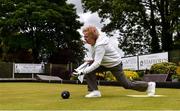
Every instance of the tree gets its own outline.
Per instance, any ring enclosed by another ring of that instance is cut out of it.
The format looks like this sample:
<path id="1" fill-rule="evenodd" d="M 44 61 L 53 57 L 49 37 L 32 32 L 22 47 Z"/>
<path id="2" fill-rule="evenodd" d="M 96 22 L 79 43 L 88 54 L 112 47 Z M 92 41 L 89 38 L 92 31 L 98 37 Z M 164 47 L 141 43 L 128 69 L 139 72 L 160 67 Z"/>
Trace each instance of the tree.
<path id="1" fill-rule="evenodd" d="M 109 23 L 105 24 L 102 30 L 107 33 L 111 33 L 115 30 L 119 30 L 119 37 L 120 47 L 124 50 L 126 55 L 130 55 L 149 53 L 153 53 L 163 51 L 168 51 L 174 49 L 175 39 L 172 39 L 177 36 L 178 36 L 177 32 L 179 32 L 179 20 L 180 20 L 179 16 L 180 8 L 179 6 L 180 4 L 178 0 L 122 0 L 82 0 L 84 10 L 86 11 L 90 11 L 95 12 L 97 11 L 103 22 L 107 20 L 111 21 Z"/>
<path id="2" fill-rule="evenodd" d="M 44 59 L 48 59 L 54 57 L 58 53 L 66 53 L 64 52 L 58 52 L 64 49 L 70 50 L 71 53 L 66 54 L 67 61 L 59 61 L 51 60 L 57 63 L 66 63 L 70 61 L 72 62 L 81 60 L 83 56 L 83 52 L 82 43 L 80 39 L 80 34 L 76 31 L 83 25 L 77 19 L 78 17 L 75 10 L 74 5 L 66 3 L 66 0 L 60 0 L 62 1 L 56 0 L 0 0 L 0 32 L 2 55 L 2 59 L 9 61 L 22 62 L 22 59 L 18 60 L 17 53 L 18 51 L 25 50 L 24 52 L 29 53 L 32 57 L 31 62 L 38 62 Z M 7 55 L 13 55 L 12 59 L 8 58 L 6 59 L 3 57 L 7 57 Z M 59 55 L 54 58 L 61 58 Z"/>

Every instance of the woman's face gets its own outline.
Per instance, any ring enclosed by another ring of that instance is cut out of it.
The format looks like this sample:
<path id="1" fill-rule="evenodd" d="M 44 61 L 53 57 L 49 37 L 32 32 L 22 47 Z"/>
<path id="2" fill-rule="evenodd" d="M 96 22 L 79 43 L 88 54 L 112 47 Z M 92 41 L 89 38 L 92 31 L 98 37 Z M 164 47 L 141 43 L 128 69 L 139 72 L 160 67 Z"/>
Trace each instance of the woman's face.
<path id="1" fill-rule="evenodd" d="M 94 37 L 89 36 L 88 32 L 83 32 L 85 41 L 89 44 L 92 45 L 94 45 L 96 41 L 96 40 L 92 38 Z"/>

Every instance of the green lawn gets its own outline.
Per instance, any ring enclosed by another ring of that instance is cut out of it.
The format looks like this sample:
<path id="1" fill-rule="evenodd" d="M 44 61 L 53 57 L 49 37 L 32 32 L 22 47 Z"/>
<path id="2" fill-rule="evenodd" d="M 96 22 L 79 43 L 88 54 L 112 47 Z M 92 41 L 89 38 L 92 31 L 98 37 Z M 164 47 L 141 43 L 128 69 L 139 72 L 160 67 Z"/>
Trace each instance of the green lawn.
<path id="1" fill-rule="evenodd" d="M 157 97 L 139 98 L 129 97 L 126 95 L 133 95 L 138 94 L 138 95 L 142 94 L 146 94 L 147 93 L 123 89 L 122 87 L 108 86 L 99 86 L 99 88 L 102 93 L 102 97 L 100 98 L 86 98 L 83 96 L 87 93 L 86 90 L 86 85 L 71 84 L 41 83 L 16 83 L 11 82 L 9 83 L 0 83 L 0 110 L 95 110 L 93 109 L 100 110 L 180 110 L 180 89 L 157 88 L 157 90 L 156 91 L 158 95 L 165 95 L 165 97 Z M 69 99 L 62 99 L 60 95 L 63 90 L 67 90 L 70 91 L 71 95 Z"/>

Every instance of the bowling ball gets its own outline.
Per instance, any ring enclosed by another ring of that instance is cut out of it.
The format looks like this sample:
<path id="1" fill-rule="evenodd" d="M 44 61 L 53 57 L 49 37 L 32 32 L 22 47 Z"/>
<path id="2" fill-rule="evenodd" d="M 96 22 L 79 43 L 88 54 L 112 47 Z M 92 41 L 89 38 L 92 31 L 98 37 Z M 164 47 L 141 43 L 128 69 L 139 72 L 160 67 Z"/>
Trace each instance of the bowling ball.
<path id="1" fill-rule="evenodd" d="M 61 93 L 61 97 L 64 99 L 68 99 L 70 96 L 70 92 L 68 91 L 62 91 Z"/>

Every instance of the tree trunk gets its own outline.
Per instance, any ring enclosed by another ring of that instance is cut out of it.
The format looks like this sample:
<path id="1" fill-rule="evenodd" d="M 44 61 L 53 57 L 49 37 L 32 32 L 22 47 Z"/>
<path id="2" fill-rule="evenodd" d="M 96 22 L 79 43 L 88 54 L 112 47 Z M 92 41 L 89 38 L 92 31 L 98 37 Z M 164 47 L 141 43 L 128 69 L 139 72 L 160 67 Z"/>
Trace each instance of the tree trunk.
<path id="1" fill-rule="evenodd" d="M 150 27 L 151 25 L 150 30 L 150 34 L 152 38 L 151 43 L 151 51 L 152 53 L 156 53 L 160 51 L 159 39 L 158 38 L 156 31 L 156 26 L 154 16 L 154 10 L 152 2 L 152 0 L 149 0 L 151 13 L 150 14 Z"/>
<path id="2" fill-rule="evenodd" d="M 173 47 L 172 34 L 170 31 L 170 20 L 169 22 L 167 18 L 169 14 L 168 9 L 168 5 L 169 5 L 167 0 L 161 0 L 160 12 L 162 23 L 161 21 L 162 31 L 162 35 L 161 33 L 162 37 L 161 35 L 162 49 L 164 51 L 168 51 L 172 50 Z"/>

